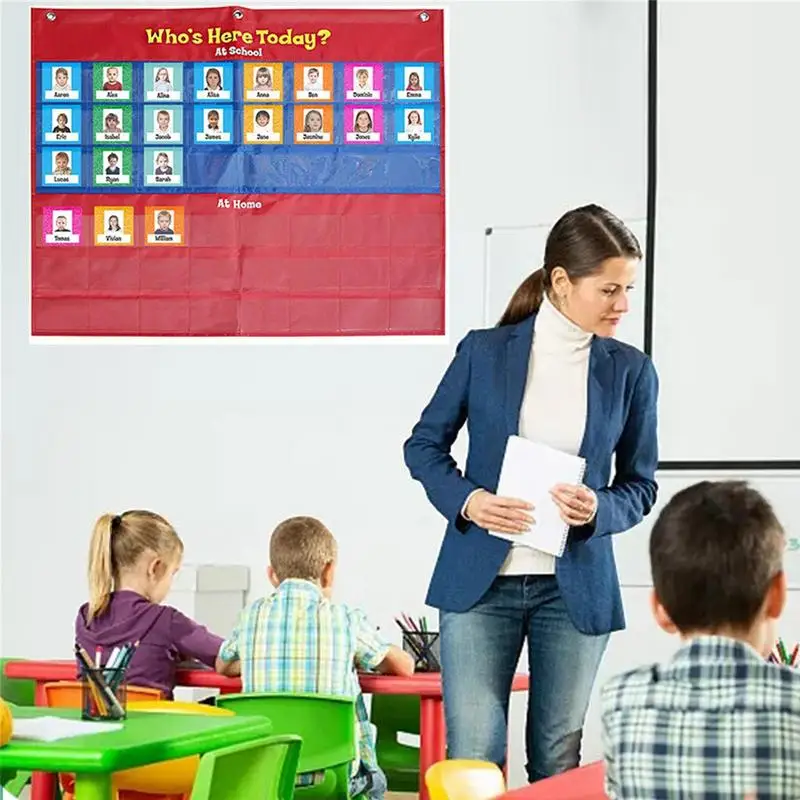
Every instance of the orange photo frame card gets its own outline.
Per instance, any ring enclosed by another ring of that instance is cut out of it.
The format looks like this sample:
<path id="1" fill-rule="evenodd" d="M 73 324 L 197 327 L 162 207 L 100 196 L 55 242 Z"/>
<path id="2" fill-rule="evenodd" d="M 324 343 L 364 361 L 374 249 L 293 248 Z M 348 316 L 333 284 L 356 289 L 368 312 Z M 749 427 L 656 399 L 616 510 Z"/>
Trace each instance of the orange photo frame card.
<path id="1" fill-rule="evenodd" d="M 243 67 L 243 83 L 244 101 L 249 103 L 280 102 L 284 100 L 283 69 L 283 64 L 274 62 L 246 62 Z"/>
<path id="2" fill-rule="evenodd" d="M 130 206 L 121 206 L 95 206 L 94 211 L 94 230 L 95 244 L 113 246 L 129 246 L 134 244 L 134 208 Z"/>
<path id="3" fill-rule="evenodd" d="M 334 89 L 333 82 L 333 65 L 328 63 L 319 64 L 315 63 L 295 63 L 294 68 L 294 92 L 296 101 L 328 102 L 332 101 Z"/>
<path id="4" fill-rule="evenodd" d="M 331 144 L 333 140 L 333 107 L 321 105 L 311 105 L 295 106 L 294 131 L 294 139 L 296 144 Z"/>
<path id="5" fill-rule="evenodd" d="M 184 208 L 171 202 L 171 196 L 164 194 L 164 204 L 156 206 L 146 206 L 144 214 L 144 229 L 146 244 L 151 245 L 164 246 L 186 244 Z"/>
<path id="6" fill-rule="evenodd" d="M 252 104 L 242 107 L 243 119 L 244 143 L 248 145 L 253 144 L 281 144 L 283 140 L 283 126 L 284 122 L 283 109 L 282 105 Z"/>

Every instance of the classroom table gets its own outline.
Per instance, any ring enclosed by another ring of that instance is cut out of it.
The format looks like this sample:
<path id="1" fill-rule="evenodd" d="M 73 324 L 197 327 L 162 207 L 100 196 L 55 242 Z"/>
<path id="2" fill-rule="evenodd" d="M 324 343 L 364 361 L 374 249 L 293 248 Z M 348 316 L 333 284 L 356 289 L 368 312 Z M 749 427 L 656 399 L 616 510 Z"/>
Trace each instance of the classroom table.
<path id="1" fill-rule="evenodd" d="M 112 800 L 112 773 L 119 771 L 199 754 L 271 735 L 272 726 L 267 718 L 236 716 L 209 716 L 178 714 L 160 715 L 131 711 L 123 724 L 123 729 L 68 738 L 50 742 L 11 739 L 8 745 L 0 749 L 0 768 L 27 770 L 46 770 L 52 774 L 62 772 L 75 774 L 75 800 Z M 80 719 L 80 710 L 28 707 L 14 707 L 15 719 L 49 716 Z"/>
<path id="2" fill-rule="evenodd" d="M 578 768 L 572 769 L 559 775 L 545 779 L 519 789 L 513 790 L 501 796 L 498 800 L 608 800 L 604 788 L 604 765 L 602 761 L 597 761 Z"/>
<path id="3" fill-rule="evenodd" d="M 429 800 L 427 788 L 424 784 L 425 771 L 433 764 L 446 758 L 446 732 L 443 708 L 441 677 L 439 673 L 417 673 L 410 677 L 405 677 L 360 673 L 359 677 L 362 691 L 367 694 L 389 694 L 418 695 L 420 700 L 420 800 Z M 46 705 L 43 684 L 54 681 L 76 680 L 75 661 L 34 661 L 16 660 L 5 662 L 6 677 L 32 680 L 36 682 L 36 705 Z M 241 679 L 222 676 L 209 669 L 182 669 L 178 668 L 176 685 L 182 687 L 215 689 L 224 694 L 241 692 Z M 55 788 L 55 777 L 37 771 L 32 780 L 31 800 L 52 800 Z M 512 691 L 527 691 L 530 681 L 526 674 L 516 674 L 512 684 Z"/>

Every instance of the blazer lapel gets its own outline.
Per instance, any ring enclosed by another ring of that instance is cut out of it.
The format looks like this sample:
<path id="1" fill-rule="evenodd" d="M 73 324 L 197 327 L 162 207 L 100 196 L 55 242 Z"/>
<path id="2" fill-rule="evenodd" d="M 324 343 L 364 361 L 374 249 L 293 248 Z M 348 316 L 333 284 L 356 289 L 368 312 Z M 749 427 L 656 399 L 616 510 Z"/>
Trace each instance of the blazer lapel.
<path id="1" fill-rule="evenodd" d="M 516 325 L 506 344 L 506 381 L 505 404 L 506 424 L 508 435 L 515 435 L 519 434 L 519 420 L 522 401 L 526 384 L 530 360 L 535 314 Z"/>
<path id="2" fill-rule="evenodd" d="M 610 353 L 614 341 L 595 336 L 591 344 L 588 382 L 587 415 L 583 438 L 579 454 L 588 460 L 601 443 L 609 421 L 615 396 L 615 371 L 614 360 Z"/>

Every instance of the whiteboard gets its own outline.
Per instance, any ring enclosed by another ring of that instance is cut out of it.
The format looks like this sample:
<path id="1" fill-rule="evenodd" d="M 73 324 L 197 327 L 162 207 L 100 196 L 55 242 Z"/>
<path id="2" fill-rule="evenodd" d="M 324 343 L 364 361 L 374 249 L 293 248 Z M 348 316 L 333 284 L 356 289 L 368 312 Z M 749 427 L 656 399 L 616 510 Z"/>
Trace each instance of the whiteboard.
<path id="1" fill-rule="evenodd" d="M 547 236 L 555 220 L 545 225 L 495 227 L 486 235 L 484 257 L 484 326 L 489 327 L 496 324 L 515 290 L 524 279 L 541 265 Z M 616 338 L 642 349 L 644 341 L 644 266 L 642 265 L 637 276 L 636 287 L 630 295 L 630 310 L 619 325 Z M 626 220 L 627 225 L 636 236 L 643 251 L 645 247 L 646 220 Z"/>
<path id="2" fill-rule="evenodd" d="M 787 460 L 800 458 L 800 425 L 796 424 L 800 395 L 798 340 L 795 335 L 800 294 L 797 237 L 800 208 L 800 107 L 796 101 L 800 54 L 796 39 L 800 25 L 800 3 L 738 3 L 659 3 L 658 148 L 654 275 L 654 357 L 661 379 L 660 426 L 662 460 Z"/>

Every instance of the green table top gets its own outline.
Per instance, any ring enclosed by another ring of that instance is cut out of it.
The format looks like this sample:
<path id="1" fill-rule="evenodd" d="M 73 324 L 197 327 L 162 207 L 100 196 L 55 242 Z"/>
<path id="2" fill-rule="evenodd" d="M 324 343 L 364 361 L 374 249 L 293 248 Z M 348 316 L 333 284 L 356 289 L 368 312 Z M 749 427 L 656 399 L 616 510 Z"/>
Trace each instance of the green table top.
<path id="1" fill-rule="evenodd" d="M 122 730 L 75 737 L 51 742 L 14 740 L 0 750 L 0 768 L 35 770 L 47 772 L 108 773 L 197 754 L 271 735 L 272 727 L 269 720 L 261 717 L 188 715 L 172 713 L 130 712 Z M 14 707 L 13 712 L 15 719 L 49 716 L 80 719 L 80 711 L 48 708 Z"/>

